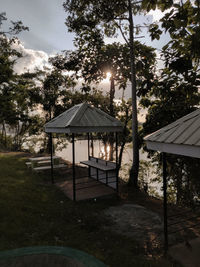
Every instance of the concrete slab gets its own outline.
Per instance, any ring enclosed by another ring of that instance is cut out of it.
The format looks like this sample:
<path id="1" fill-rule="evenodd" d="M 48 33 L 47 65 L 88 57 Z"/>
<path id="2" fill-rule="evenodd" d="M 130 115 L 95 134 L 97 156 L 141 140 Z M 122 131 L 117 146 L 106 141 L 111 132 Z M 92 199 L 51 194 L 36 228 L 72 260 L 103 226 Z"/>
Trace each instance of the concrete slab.
<path id="1" fill-rule="evenodd" d="M 191 240 L 188 242 L 186 242 L 170 247 L 168 253 L 173 259 L 181 264 L 182 264 L 183 267 L 200 267 L 200 238 L 196 238 L 192 240 Z"/>

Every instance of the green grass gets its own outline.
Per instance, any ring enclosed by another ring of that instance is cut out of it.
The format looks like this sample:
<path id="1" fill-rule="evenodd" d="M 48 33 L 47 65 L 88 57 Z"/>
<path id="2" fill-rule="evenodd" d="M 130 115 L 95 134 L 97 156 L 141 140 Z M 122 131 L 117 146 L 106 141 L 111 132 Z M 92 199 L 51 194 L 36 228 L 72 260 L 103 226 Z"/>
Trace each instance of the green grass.
<path id="1" fill-rule="evenodd" d="M 145 255 L 144 249 L 140 247 L 133 239 L 124 237 L 104 228 L 105 225 L 112 227 L 112 223 L 103 217 L 102 210 L 112 205 L 118 205 L 121 201 L 114 199 L 110 199 L 94 201 L 85 201 L 76 203 L 70 200 L 58 189 L 53 185 L 42 182 L 48 179 L 48 176 L 41 174 L 33 174 L 25 166 L 26 157 L 22 154 L 6 153 L 0 153 L 0 250 L 4 250 L 30 246 L 66 246 L 82 250 L 96 257 L 109 266 L 117 267 L 124 266 L 162 266 L 173 266 L 165 262 L 163 263 L 162 259 L 155 258 L 151 259 Z"/>

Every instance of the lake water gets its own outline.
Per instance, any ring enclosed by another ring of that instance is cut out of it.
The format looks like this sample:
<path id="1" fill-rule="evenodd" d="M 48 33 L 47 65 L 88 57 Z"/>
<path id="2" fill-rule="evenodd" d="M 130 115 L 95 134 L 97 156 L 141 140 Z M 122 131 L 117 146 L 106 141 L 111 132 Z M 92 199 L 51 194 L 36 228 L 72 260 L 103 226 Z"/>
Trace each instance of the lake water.
<path id="1" fill-rule="evenodd" d="M 87 140 L 79 140 L 75 142 L 75 159 L 76 163 L 79 163 L 80 161 L 87 160 L 88 158 L 88 144 Z M 69 160 L 67 161 L 72 161 L 72 144 L 70 143 L 68 143 L 67 148 L 62 149 L 62 151 L 57 150 L 56 153 L 56 155 L 60 156 L 64 159 Z M 124 150 L 123 159 L 123 161 L 122 159 L 123 164 L 130 163 L 132 162 L 132 149 L 130 148 L 130 144 L 127 144 Z M 94 156 L 96 157 L 100 157 L 100 155 L 102 152 L 103 145 L 102 144 L 100 141 L 94 141 Z M 147 160 L 147 154 L 140 151 L 140 159 Z M 114 155 L 115 157 L 115 152 Z"/>
<path id="2" fill-rule="evenodd" d="M 120 171 L 120 177 L 121 177 L 126 180 L 128 177 L 128 172 L 132 162 L 132 150 L 130 144 L 127 144 L 125 147 L 122 160 L 122 167 Z M 86 140 L 77 140 L 75 143 L 75 161 L 76 163 L 80 163 L 80 161 L 83 161 L 88 159 L 88 141 Z M 72 144 L 68 143 L 66 148 L 62 149 L 61 151 L 57 150 L 56 151 L 56 155 L 61 157 L 66 160 L 72 162 Z M 94 140 L 94 155 L 95 157 L 99 157 L 102 152 L 103 146 L 101 142 L 97 140 Z M 149 160 L 147 157 L 147 153 L 142 153 L 144 152 L 140 151 L 140 159 L 145 160 Z M 114 158 L 115 156 L 115 151 L 114 153 Z"/>

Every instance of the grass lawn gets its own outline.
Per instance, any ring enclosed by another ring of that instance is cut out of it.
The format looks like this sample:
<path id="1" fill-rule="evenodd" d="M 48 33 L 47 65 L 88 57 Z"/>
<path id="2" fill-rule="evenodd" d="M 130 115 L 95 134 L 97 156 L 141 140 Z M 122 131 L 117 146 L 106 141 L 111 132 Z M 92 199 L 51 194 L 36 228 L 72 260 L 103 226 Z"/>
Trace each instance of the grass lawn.
<path id="1" fill-rule="evenodd" d="M 35 174 L 26 168 L 25 164 L 26 158 L 25 154 L 19 153 L 0 153 L 0 250 L 5 250 L 30 246 L 66 246 L 82 250 L 94 256 L 109 266 L 117 267 L 124 266 L 174 266 L 157 255 L 152 258 L 148 257 L 143 249 L 131 238 L 124 237 L 104 228 L 105 225 L 112 227 L 111 223 L 100 214 L 107 207 L 120 204 L 121 200 L 111 199 L 92 201 L 84 201 L 76 203 L 70 200 L 55 186 L 44 182 L 48 177 L 44 174 Z"/>

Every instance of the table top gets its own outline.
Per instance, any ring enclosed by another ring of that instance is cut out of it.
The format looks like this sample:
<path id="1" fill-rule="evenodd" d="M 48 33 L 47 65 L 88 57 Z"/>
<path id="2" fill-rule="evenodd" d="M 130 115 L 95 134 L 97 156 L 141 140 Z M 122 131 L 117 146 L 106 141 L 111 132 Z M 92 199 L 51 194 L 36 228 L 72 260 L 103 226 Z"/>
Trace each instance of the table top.
<path id="1" fill-rule="evenodd" d="M 116 170 L 116 167 L 112 166 L 108 166 L 104 164 L 89 160 L 87 161 L 81 161 L 80 163 L 88 166 L 96 168 L 101 170 L 106 171 Z"/>

